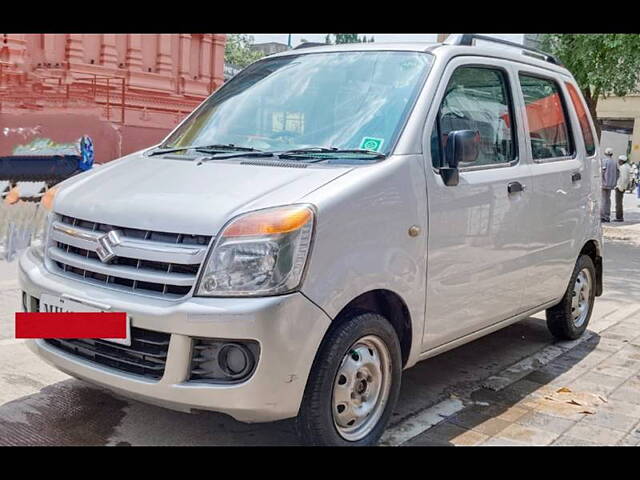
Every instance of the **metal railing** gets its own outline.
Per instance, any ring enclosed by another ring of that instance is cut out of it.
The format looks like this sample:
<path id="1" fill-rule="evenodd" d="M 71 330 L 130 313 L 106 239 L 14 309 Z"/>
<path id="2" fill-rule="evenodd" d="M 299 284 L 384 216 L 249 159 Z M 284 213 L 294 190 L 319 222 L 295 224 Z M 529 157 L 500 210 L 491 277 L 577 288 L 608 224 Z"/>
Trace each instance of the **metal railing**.
<path id="1" fill-rule="evenodd" d="M 100 104 L 104 103 L 106 110 L 106 118 L 110 121 L 117 121 L 111 118 L 111 113 L 113 109 L 119 107 L 120 113 L 120 123 L 125 124 L 126 98 L 126 88 L 127 86 L 125 77 L 105 76 L 94 74 L 89 76 L 76 78 L 73 83 L 67 85 L 67 97 L 72 98 L 73 94 L 72 90 L 80 86 L 90 86 L 92 99 L 96 104 Z"/>

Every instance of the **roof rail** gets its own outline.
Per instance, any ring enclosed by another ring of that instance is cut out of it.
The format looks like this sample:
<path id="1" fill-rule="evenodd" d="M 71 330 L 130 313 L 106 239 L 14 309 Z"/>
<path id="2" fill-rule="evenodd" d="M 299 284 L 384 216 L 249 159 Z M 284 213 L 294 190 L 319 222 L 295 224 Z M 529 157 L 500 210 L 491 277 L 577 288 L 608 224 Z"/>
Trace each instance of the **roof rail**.
<path id="1" fill-rule="evenodd" d="M 315 42 L 305 42 L 295 47 L 294 50 L 305 48 L 320 46 L 326 46 L 326 44 L 325 43 Z"/>
<path id="2" fill-rule="evenodd" d="M 535 57 L 539 57 L 547 62 L 562 66 L 562 63 L 553 55 L 531 47 L 527 47 L 521 44 L 485 35 L 473 34 L 457 34 L 449 36 L 444 43 L 449 45 L 474 46 L 474 40 L 480 40 L 509 46 L 521 49 L 523 54 Z"/>

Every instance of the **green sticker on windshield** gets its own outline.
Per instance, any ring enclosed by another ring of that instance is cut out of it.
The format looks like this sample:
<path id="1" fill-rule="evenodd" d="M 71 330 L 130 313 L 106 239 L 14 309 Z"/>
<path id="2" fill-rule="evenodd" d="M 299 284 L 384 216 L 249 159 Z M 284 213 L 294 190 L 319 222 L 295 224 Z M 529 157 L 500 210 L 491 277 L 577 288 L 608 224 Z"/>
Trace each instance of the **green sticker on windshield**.
<path id="1" fill-rule="evenodd" d="M 383 144 L 384 140 L 385 139 L 370 137 L 363 137 L 360 146 L 361 149 L 369 150 L 379 152 Z"/>

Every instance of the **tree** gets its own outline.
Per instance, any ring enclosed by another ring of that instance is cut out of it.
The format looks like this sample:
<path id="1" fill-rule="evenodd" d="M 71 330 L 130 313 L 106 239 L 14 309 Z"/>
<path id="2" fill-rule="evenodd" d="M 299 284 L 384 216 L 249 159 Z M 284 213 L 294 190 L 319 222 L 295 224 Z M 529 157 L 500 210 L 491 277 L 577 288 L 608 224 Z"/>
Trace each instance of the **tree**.
<path id="1" fill-rule="evenodd" d="M 226 64 L 230 64 L 236 67 L 243 68 L 264 56 L 264 53 L 257 50 L 252 49 L 251 46 L 254 42 L 254 38 L 252 36 L 244 34 L 228 34 L 225 47 L 225 54 L 224 59 Z"/>
<path id="2" fill-rule="evenodd" d="M 545 34 L 542 39 L 541 45 L 543 49 L 557 56 L 566 68 L 572 73 L 583 93 L 592 117 L 597 118 L 597 105 L 599 99 L 612 95 L 621 97 L 638 91 L 640 64 L 640 35 L 636 34 Z M 601 132 L 599 122 L 595 121 L 598 138 Z"/>
<path id="3" fill-rule="evenodd" d="M 325 41 L 325 43 L 329 44 L 333 44 L 333 43 L 337 44 L 356 43 L 363 43 L 367 42 L 366 36 L 361 37 L 357 34 L 327 34 Z"/>

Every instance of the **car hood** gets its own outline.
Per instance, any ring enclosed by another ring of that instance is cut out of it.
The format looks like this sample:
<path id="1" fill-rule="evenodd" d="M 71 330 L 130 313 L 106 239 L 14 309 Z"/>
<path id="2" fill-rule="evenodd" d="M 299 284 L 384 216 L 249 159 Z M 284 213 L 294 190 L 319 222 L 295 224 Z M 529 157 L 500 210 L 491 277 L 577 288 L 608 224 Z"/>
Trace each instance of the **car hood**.
<path id="1" fill-rule="evenodd" d="M 322 167 L 294 168 L 284 166 L 240 164 L 242 159 L 209 161 L 198 166 L 197 161 L 146 156 L 134 154 L 73 177 L 60 184 L 53 209 L 58 213 L 85 220 L 124 227 L 167 232 L 206 235 L 215 235 L 230 218 L 245 211 L 298 202 L 307 194 L 350 171 L 349 167 Z"/>

